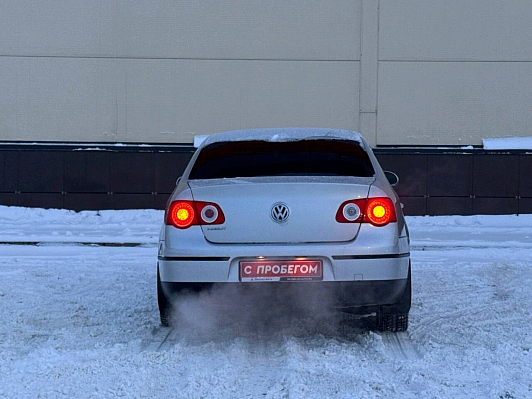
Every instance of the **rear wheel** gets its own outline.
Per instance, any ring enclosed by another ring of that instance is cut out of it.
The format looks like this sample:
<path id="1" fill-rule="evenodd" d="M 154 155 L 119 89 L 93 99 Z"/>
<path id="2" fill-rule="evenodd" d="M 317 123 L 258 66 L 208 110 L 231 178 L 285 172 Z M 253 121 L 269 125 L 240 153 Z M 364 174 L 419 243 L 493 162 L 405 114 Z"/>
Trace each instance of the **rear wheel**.
<path id="1" fill-rule="evenodd" d="M 408 314 L 388 314 L 380 312 L 377 315 L 377 330 L 385 332 L 402 332 L 407 330 L 408 326 Z"/>
<path id="2" fill-rule="evenodd" d="M 158 304 L 160 315 L 161 324 L 166 327 L 170 326 L 171 322 L 171 318 L 172 308 L 171 304 L 169 300 L 166 296 L 162 288 L 160 277 L 159 269 L 157 266 L 157 294 Z"/>
<path id="3" fill-rule="evenodd" d="M 393 305 L 389 306 L 382 306 L 377 313 L 376 327 L 379 331 L 394 332 L 402 332 L 407 330 L 408 326 L 409 311 L 411 306 L 411 277 L 410 266 L 409 268 L 406 289 L 400 301 Z"/>

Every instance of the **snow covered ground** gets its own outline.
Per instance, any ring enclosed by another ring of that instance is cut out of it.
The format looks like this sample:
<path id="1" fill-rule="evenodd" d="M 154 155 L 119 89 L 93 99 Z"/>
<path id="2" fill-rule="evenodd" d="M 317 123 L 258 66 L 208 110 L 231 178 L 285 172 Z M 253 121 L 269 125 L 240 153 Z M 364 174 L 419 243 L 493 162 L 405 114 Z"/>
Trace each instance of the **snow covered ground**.
<path id="1" fill-rule="evenodd" d="M 315 318 L 289 318 L 282 312 L 273 313 L 260 324 L 251 318 L 228 314 L 221 316 L 192 300 L 184 304 L 184 316 L 190 316 L 181 330 L 160 328 L 155 295 L 156 242 L 163 213 L 158 211 L 114 211 L 73 213 L 64 211 L 0 207 L 0 384 L 0 398 L 144 398 L 532 398 L 532 216 L 408 217 L 412 240 L 413 302 L 409 332 L 385 335 L 372 330 L 372 318 L 346 319 L 332 313 Z"/>

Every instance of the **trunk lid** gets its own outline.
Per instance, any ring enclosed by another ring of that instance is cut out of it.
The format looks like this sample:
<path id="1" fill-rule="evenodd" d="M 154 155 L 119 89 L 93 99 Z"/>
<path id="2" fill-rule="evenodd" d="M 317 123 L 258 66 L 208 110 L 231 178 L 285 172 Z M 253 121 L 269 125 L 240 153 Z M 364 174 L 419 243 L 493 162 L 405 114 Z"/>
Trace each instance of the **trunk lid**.
<path id="1" fill-rule="evenodd" d="M 367 198 L 369 189 L 375 178 L 339 177 L 329 178 L 325 177 L 287 178 L 269 178 L 190 180 L 189 184 L 194 200 L 212 202 L 220 206 L 225 216 L 224 225 L 201 226 L 206 239 L 213 243 L 229 244 L 284 243 L 310 243 L 343 242 L 355 239 L 360 226 L 358 223 L 338 223 L 335 218 L 338 209 L 345 200 Z"/>

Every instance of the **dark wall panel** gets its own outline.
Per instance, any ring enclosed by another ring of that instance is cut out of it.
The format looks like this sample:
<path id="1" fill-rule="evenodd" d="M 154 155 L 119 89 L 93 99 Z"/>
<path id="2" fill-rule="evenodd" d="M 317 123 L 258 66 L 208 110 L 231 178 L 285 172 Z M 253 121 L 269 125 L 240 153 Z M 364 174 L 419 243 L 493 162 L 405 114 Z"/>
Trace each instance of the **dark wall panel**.
<path id="1" fill-rule="evenodd" d="M 26 146 L 0 150 L 0 204 L 52 208 L 64 208 L 77 210 L 92 209 L 128 209 L 147 208 L 164 209 L 170 193 L 174 189 L 176 179 L 181 175 L 193 154 L 194 149 L 190 147 L 179 147 L 169 152 L 167 148 L 130 148 L 80 151 L 66 145 L 62 148 L 53 145 L 49 148 Z M 404 206 L 404 211 L 406 215 L 487 214 L 501 214 L 532 213 L 532 154 L 486 153 L 423 153 L 395 149 L 375 152 L 384 170 L 392 170 L 400 176 L 400 182 L 396 189 Z"/>
<path id="2" fill-rule="evenodd" d="M 506 154 L 492 155 L 473 155 L 474 170 L 473 175 L 473 194 L 477 197 L 517 197 L 519 194 L 519 156 Z"/>
<path id="3" fill-rule="evenodd" d="M 521 198 L 519 201 L 519 213 L 522 214 L 532 214 L 532 198 Z"/>
<path id="4" fill-rule="evenodd" d="M 86 210 L 92 210 L 113 209 L 113 203 L 111 200 L 112 196 L 105 193 L 67 193 L 64 197 L 64 208 L 77 211 Z"/>
<path id="5" fill-rule="evenodd" d="M 427 215 L 427 199 L 423 197 L 401 197 L 400 199 L 402 204 L 404 205 L 403 209 L 404 215 L 418 216 Z"/>
<path id="6" fill-rule="evenodd" d="M 109 170 L 109 152 L 87 151 L 74 151 L 72 152 L 65 152 L 64 157 L 65 166 L 64 185 L 64 191 L 68 193 L 105 193 L 109 192 L 109 181 L 110 177 Z"/>
<path id="7" fill-rule="evenodd" d="M 430 154 L 427 159 L 428 163 L 427 168 L 427 191 L 429 196 L 456 196 L 461 197 L 465 196 L 470 197 L 473 193 L 473 157 L 455 154 Z"/>
<path id="8" fill-rule="evenodd" d="M 378 154 L 377 157 L 381 166 L 384 170 L 392 171 L 398 175 L 400 180 L 399 185 L 395 188 L 399 196 L 407 196 L 418 197 L 427 195 L 427 155 L 423 154 Z"/>
<path id="9" fill-rule="evenodd" d="M 154 154 L 150 152 L 135 153 L 133 152 L 124 152 L 122 153 L 111 153 L 110 160 L 110 191 L 114 193 L 150 193 L 155 192 Z"/>
<path id="10" fill-rule="evenodd" d="M 58 193 L 21 193 L 16 195 L 19 197 L 17 206 L 28 207 L 53 208 L 64 208 L 63 194 Z"/>
<path id="11" fill-rule="evenodd" d="M 518 214 L 518 198 L 475 198 L 473 205 L 473 214 L 502 214 Z"/>
<path id="12" fill-rule="evenodd" d="M 13 192 L 18 191 L 19 171 L 18 172 L 19 155 L 19 151 L 0 151 L 0 192 Z"/>
<path id="13" fill-rule="evenodd" d="M 427 214 L 432 215 L 471 215 L 473 211 L 472 210 L 473 199 L 469 197 L 429 197 L 427 200 Z"/>
<path id="14" fill-rule="evenodd" d="M 0 205 L 9 206 L 20 206 L 19 201 L 20 199 L 20 195 L 13 193 L 0 193 Z"/>
<path id="15" fill-rule="evenodd" d="M 519 193 L 521 197 L 532 197 L 532 154 L 530 155 L 521 155 L 519 158 L 520 165 L 519 166 Z"/>
<path id="16" fill-rule="evenodd" d="M 168 201 L 170 194 L 159 194 L 159 193 L 155 196 L 154 201 L 155 199 L 154 205 L 155 209 L 165 209 L 167 201 Z"/>
<path id="17" fill-rule="evenodd" d="M 181 176 L 185 169 L 192 155 L 193 154 L 181 153 L 159 153 L 155 158 L 155 192 L 160 193 L 171 193 L 175 187 L 177 178 Z"/>
<path id="18" fill-rule="evenodd" d="M 57 151 L 21 151 L 19 158 L 19 191 L 29 193 L 61 193 L 63 190 L 63 178 L 64 166 L 63 157 L 64 153 Z"/>
<path id="19" fill-rule="evenodd" d="M 109 209 L 155 209 L 155 195 L 149 194 L 114 194 L 110 196 L 111 208 Z"/>
<path id="20" fill-rule="evenodd" d="M 110 195 L 106 194 L 65 194 L 65 208 L 78 211 L 83 210 L 121 209 L 157 209 L 155 206 L 155 198 L 158 196 L 150 194 L 114 194 Z"/>

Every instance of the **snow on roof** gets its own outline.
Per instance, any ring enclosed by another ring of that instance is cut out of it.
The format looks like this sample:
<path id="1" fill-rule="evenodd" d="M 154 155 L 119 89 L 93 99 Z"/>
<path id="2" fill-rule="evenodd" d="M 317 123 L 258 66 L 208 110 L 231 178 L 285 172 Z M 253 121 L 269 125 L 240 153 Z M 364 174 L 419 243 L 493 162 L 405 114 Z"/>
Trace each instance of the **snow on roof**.
<path id="1" fill-rule="evenodd" d="M 259 129 L 239 130 L 223 132 L 215 134 L 209 136 L 203 141 L 202 146 L 218 142 L 235 141 L 257 141 L 280 142 L 297 141 L 314 138 L 317 139 L 321 138 L 335 140 L 349 140 L 356 141 L 363 144 L 363 140 L 359 132 L 337 129 L 313 128 L 270 128 L 268 129 Z"/>
<path id="2" fill-rule="evenodd" d="M 532 137 L 506 137 L 504 138 L 492 138 L 482 139 L 484 149 L 489 150 L 532 150 Z"/>

